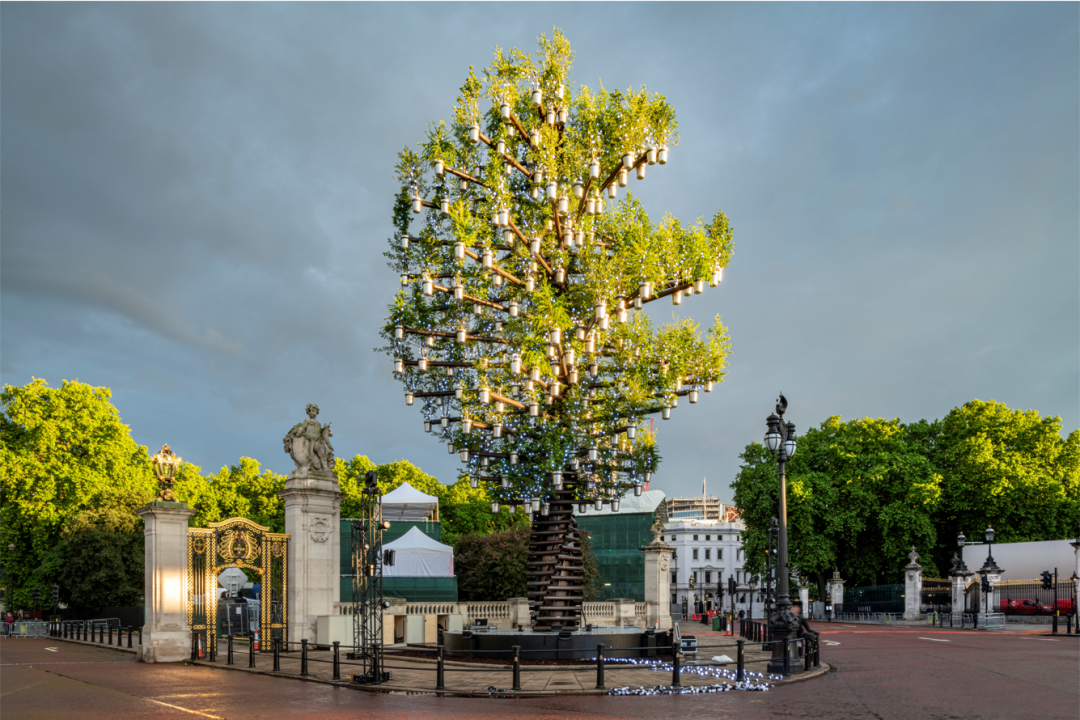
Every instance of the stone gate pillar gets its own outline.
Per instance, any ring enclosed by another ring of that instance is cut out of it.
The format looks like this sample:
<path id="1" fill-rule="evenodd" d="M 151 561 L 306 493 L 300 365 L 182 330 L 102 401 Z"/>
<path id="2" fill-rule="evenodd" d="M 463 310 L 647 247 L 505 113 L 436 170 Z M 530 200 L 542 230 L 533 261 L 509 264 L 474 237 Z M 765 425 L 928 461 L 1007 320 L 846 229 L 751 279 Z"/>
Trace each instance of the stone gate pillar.
<path id="1" fill-rule="evenodd" d="M 952 621 L 957 625 L 961 625 L 961 615 L 966 612 L 966 597 L 965 590 L 969 579 L 973 574 L 959 556 L 955 554 L 952 561 L 953 566 L 948 574 L 952 582 L 952 592 L 951 611 L 953 616 Z"/>
<path id="2" fill-rule="evenodd" d="M 904 621 L 910 621 L 918 620 L 921 613 L 922 566 L 917 563 L 918 555 L 913 545 L 908 556 L 910 561 L 905 567 L 905 588 Z"/>
<path id="3" fill-rule="evenodd" d="M 846 581 L 841 578 L 837 569 L 834 569 L 834 573 L 829 581 L 830 591 L 830 601 L 833 609 L 833 613 L 836 613 L 843 603 L 844 583 Z"/>
<path id="4" fill-rule="evenodd" d="M 288 560 L 287 606 L 288 610 L 288 640 L 295 643 L 305 638 L 314 641 L 316 637 L 317 617 L 333 615 L 333 605 L 340 597 L 340 503 L 342 495 L 336 475 L 333 471 L 295 470 L 288 476 L 285 489 L 278 494 L 284 499 L 285 531 L 291 536 Z"/>
<path id="5" fill-rule="evenodd" d="M 644 593 L 646 608 L 646 625 L 660 630 L 669 630 L 673 627 L 670 611 L 670 559 L 673 548 L 662 540 L 663 525 L 656 523 L 652 528 L 654 540 L 641 549 L 645 556 L 644 565 Z"/>
<path id="6" fill-rule="evenodd" d="M 145 587 L 144 591 L 145 613 L 140 659 L 145 662 L 176 662 L 191 658 L 191 636 L 187 613 L 187 605 L 190 588 L 188 582 L 188 521 L 196 512 L 182 502 L 154 501 L 136 511 L 144 520 L 145 557 L 144 562 Z"/>

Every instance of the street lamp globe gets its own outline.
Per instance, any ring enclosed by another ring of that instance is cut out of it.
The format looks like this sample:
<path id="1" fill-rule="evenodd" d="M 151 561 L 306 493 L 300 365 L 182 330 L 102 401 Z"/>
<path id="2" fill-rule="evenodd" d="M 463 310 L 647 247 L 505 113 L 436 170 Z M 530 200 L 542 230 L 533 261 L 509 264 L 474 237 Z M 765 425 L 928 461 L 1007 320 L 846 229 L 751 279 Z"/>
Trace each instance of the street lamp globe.
<path id="1" fill-rule="evenodd" d="M 962 548 L 966 545 L 966 538 L 962 532 L 958 535 L 957 542 L 959 547 Z"/>
<path id="2" fill-rule="evenodd" d="M 791 422 L 786 423 L 787 437 L 784 444 L 785 451 L 789 459 L 793 457 L 795 453 L 797 444 L 795 437 L 795 425 Z"/>
<path id="3" fill-rule="evenodd" d="M 767 418 L 768 430 L 765 439 L 766 446 L 774 453 L 778 451 L 781 445 L 782 439 L 779 429 L 779 419 L 774 413 Z"/>
<path id="4" fill-rule="evenodd" d="M 994 539 L 995 532 L 992 527 L 988 527 L 985 531 L 985 539 L 987 543 L 993 543 Z"/>

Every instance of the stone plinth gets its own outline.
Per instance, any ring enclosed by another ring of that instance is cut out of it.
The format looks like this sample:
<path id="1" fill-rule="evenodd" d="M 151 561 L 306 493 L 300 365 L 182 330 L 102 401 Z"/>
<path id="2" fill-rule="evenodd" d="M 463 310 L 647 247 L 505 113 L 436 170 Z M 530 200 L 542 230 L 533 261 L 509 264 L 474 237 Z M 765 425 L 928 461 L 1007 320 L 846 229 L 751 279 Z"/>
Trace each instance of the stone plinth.
<path id="1" fill-rule="evenodd" d="M 342 496 L 336 475 L 332 472 L 308 471 L 302 474 L 294 470 L 288 477 L 284 490 L 279 493 L 284 501 L 285 517 L 285 531 L 291 536 L 288 557 L 288 579 L 287 592 L 288 614 L 288 640 L 296 643 L 303 638 L 314 639 L 317 635 L 317 617 L 332 615 L 334 604 L 340 596 L 340 501 Z"/>
<path id="2" fill-rule="evenodd" d="M 670 614 L 670 559 L 673 548 L 658 538 L 641 549 L 645 555 L 644 570 L 644 593 L 646 608 L 646 625 L 660 630 L 668 630 L 672 628 L 672 620 Z"/>
<path id="3" fill-rule="evenodd" d="M 799 599 L 802 604 L 802 611 L 804 615 L 808 615 L 810 609 L 809 592 L 809 586 L 800 586 L 798 589 L 798 593 Z"/>
<path id="4" fill-rule="evenodd" d="M 838 570 L 834 570 L 832 578 L 828 580 L 830 595 L 830 600 L 833 608 L 833 612 L 836 612 L 836 608 L 843 604 L 844 585 L 845 581 L 840 576 Z"/>
<path id="5" fill-rule="evenodd" d="M 189 592 L 187 566 L 188 519 L 196 513 L 184 503 L 156 501 L 136 511 L 144 520 L 145 558 L 145 588 L 144 592 L 145 614 L 140 659 L 146 662 L 176 662 L 191 658 L 191 635 L 186 612 Z"/>

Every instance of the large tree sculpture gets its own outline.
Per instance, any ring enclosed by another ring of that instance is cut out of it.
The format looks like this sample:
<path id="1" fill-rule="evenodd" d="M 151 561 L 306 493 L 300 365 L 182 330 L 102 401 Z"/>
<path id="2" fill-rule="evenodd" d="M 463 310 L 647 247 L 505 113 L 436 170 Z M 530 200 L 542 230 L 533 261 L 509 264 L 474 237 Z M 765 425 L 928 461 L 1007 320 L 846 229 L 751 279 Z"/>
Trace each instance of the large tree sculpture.
<path id="1" fill-rule="evenodd" d="M 577 629 L 583 593 L 581 548 L 573 516 L 574 505 L 609 503 L 617 511 L 620 497 L 632 488 L 637 494 L 659 463 L 654 438 L 641 424 L 651 412 L 668 418 L 682 396 L 694 403 L 723 378 L 729 342 L 720 319 L 703 335 L 690 319 L 654 327 L 642 306 L 668 296 L 674 303 L 719 283 L 732 251 L 731 231 L 723 213 L 687 228 L 668 214 L 656 225 L 629 191 L 616 200 L 632 173 L 643 180 L 648 166 L 664 165 L 677 138 L 674 111 L 660 94 L 571 88 L 568 77 L 572 57 L 567 40 L 557 30 L 550 40 L 541 36 L 538 56 L 498 50 L 482 81 L 470 70 L 450 124 L 431 125 L 420 153 L 401 151 L 396 175 L 402 184 L 393 212 L 397 233 L 387 254 L 402 283 L 383 332 L 408 404 L 422 403 L 425 430 L 436 434 L 465 464 L 464 475 L 489 485 L 493 512 L 533 512 L 528 581 L 534 629 Z M 422 222 L 410 231 L 413 214 Z"/>

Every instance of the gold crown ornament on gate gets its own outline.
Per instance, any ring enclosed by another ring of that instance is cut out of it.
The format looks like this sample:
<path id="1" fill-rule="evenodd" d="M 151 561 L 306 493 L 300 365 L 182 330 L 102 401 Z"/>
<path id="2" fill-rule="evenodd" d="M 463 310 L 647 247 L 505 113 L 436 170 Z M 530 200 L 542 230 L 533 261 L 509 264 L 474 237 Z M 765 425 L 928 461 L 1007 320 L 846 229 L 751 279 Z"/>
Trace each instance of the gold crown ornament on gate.
<path id="1" fill-rule="evenodd" d="M 164 444 L 160 452 L 151 458 L 158 481 L 159 487 L 159 492 L 156 500 L 161 501 L 174 502 L 175 498 L 172 488 L 182 462 L 181 458 L 174 453 L 167 444 Z"/>

